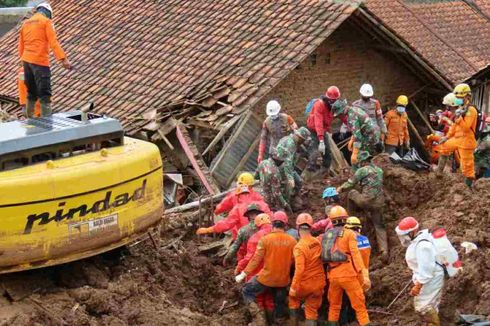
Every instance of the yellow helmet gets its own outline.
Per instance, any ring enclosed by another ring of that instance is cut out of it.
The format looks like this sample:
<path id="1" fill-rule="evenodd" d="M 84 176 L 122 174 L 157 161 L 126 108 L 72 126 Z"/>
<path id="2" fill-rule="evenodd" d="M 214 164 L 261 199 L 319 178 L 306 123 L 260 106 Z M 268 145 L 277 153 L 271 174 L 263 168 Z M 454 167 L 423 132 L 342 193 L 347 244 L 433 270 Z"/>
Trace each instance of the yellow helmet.
<path id="1" fill-rule="evenodd" d="M 471 95 L 471 89 L 469 85 L 464 83 L 460 83 L 462 84 L 458 84 L 454 89 L 453 92 L 458 98 L 462 98 L 468 95 Z"/>
<path id="2" fill-rule="evenodd" d="M 362 225 L 360 219 L 354 216 L 350 216 L 352 217 L 347 218 L 346 222 L 345 227 L 351 229 L 358 228 L 362 228 Z"/>
<path id="3" fill-rule="evenodd" d="M 247 172 L 243 172 L 245 173 L 241 173 L 238 178 L 237 183 L 242 185 L 253 186 L 255 181 L 254 178 L 254 177 L 251 173 Z"/>
<path id="4" fill-rule="evenodd" d="M 406 106 L 408 105 L 408 97 L 404 95 L 401 95 L 397 98 L 396 103 L 397 105 Z"/>

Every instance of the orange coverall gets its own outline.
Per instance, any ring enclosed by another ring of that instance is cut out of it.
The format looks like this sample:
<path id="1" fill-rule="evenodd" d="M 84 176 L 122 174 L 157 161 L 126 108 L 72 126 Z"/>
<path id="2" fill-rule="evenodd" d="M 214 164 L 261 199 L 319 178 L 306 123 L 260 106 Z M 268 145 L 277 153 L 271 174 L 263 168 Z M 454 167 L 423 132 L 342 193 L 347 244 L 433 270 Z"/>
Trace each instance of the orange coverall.
<path id="1" fill-rule="evenodd" d="M 19 99 L 19 105 L 24 106 L 26 105 L 27 101 L 27 86 L 25 85 L 24 78 L 24 68 L 22 67 L 21 66 L 18 72 L 18 78 L 17 83 L 18 87 Z M 40 104 L 39 100 L 36 101 L 35 112 L 35 116 L 38 117 L 40 116 L 41 112 Z"/>
<path id="2" fill-rule="evenodd" d="M 385 122 L 387 130 L 387 134 L 385 140 L 385 144 L 393 146 L 401 146 L 405 144 L 410 140 L 409 135 L 407 121 L 407 115 L 408 114 L 404 113 L 400 115 L 395 109 L 391 109 L 385 116 Z"/>
<path id="3" fill-rule="evenodd" d="M 294 248 L 293 252 L 295 261 L 295 273 L 290 287 L 297 293 L 293 296 L 289 295 L 289 309 L 299 309 L 302 300 L 305 300 L 305 316 L 307 320 L 317 320 L 318 316 L 318 310 L 321 305 L 324 288 L 326 284 L 325 273 L 323 268 L 323 264 L 321 260 L 321 243 L 314 236 L 309 235 L 300 239 Z"/>
<path id="4" fill-rule="evenodd" d="M 453 125 L 449 130 L 447 135 L 448 139 L 446 142 L 440 145 L 440 153 L 444 155 L 448 155 L 456 150 L 460 157 L 461 169 L 463 174 L 466 178 L 473 179 L 475 178 L 474 158 L 474 151 L 477 146 L 475 135 L 478 113 L 476 109 L 473 105 L 469 105 L 465 114 L 457 119 Z"/>
<path id="5" fill-rule="evenodd" d="M 339 320 L 342 303 L 342 296 L 344 289 L 350 300 L 352 307 L 355 310 L 357 319 L 361 326 L 369 324 L 369 318 L 365 303 L 365 297 L 359 278 L 359 274 L 365 267 L 361 254 L 358 248 L 357 237 L 354 231 L 344 228 L 343 232 L 339 236 L 336 240 L 336 246 L 342 252 L 348 256 L 347 262 L 339 263 L 329 263 L 329 270 L 328 275 L 329 283 L 328 298 L 330 305 L 328 319 L 330 321 L 337 321 Z"/>

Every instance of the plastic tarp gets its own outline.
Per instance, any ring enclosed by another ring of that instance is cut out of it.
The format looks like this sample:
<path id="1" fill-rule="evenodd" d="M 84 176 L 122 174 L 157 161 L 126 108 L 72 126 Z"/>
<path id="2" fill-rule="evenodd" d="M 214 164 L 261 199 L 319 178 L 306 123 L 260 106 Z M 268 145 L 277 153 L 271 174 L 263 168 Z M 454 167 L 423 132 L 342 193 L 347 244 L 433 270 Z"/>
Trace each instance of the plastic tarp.
<path id="1" fill-rule="evenodd" d="M 390 155 L 390 159 L 394 164 L 398 164 L 408 169 L 415 171 L 427 171 L 431 169 L 431 165 L 422 159 L 415 148 L 411 148 L 402 158 L 395 152 Z"/>

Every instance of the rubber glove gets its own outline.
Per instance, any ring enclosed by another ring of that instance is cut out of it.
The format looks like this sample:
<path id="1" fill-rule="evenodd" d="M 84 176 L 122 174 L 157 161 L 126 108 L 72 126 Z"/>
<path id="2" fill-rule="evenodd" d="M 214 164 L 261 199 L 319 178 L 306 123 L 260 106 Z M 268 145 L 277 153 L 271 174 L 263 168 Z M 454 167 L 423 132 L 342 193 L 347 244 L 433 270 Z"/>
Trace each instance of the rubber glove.
<path id="1" fill-rule="evenodd" d="M 319 143 L 318 148 L 319 152 L 321 152 L 323 156 L 325 154 L 325 150 L 326 150 L 324 141 L 322 140 L 320 140 Z"/>
<path id="2" fill-rule="evenodd" d="M 349 141 L 347 146 L 348 150 L 352 152 L 353 150 L 354 137 L 351 137 Z"/>
<path id="3" fill-rule="evenodd" d="M 371 288 L 371 282 L 369 276 L 369 271 L 367 269 L 363 269 L 362 271 L 363 283 L 363 291 L 366 292 Z"/>
<path id="4" fill-rule="evenodd" d="M 240 274 L 235 277 L 235 279 L 236 283 L 240 283 L 244 281 L 247 275 L 245 272 L 241 272 Z"/>
<path id="5" fill-rule="evenodd" d="M 214 228 L 212 227 L 205 228 L 203 227 L 201 228 L 199 228 L 196 232 L 197 235 L 209 234 L 214 232 Z"/>
<path id="6" fill-rule="evenodd" d="M 354 148 L 352 153 L 351 160 L 351 164 L 353 165 L 357 164 L 357 157 L 359 152 L 359 148 Z"/>
<path id="7" fill-rule="evenodd" d="M 297 295 L 297 291 L 295 289 L 291 288 L 290 287 L 289 296 L 292 297 L 296 297 Z"/>
<path id="8" fill-rule="evenodd" d="M 415 282 L 415 284 L 412 288 L 410 292 L 410 295 L 413 296 L 418 296 L 420 293 L 423 285 L 421 283 L 417 282 Z"/>

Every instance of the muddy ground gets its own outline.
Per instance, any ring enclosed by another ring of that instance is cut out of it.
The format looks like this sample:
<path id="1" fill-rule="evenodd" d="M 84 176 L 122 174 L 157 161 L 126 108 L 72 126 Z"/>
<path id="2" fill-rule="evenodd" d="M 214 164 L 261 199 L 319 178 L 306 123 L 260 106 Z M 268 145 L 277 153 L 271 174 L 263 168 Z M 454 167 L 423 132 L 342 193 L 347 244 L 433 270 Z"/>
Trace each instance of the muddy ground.
<path id="1" fill-rule="evenodd" d="M 193 234 L 194 226 L 189 224 L 188 228 L 162 233 L 156 248 L 151 241 L 144 241 L 130 248 L 125 248 L 90 259 L 55 267 L 2 276 L 3 295 L 0 299 L 0 325 L 229 325 L 247 325 L 249 316 L 239 302 L 239 289 L 234 282 L 231 268 L 223 268 L 218 257 L 198 253 L 198 245 L 212 241 L 210 237 L 198 241 Z M 388 200 L 385 214 L 391 246 L 390 263 L 383 266 L 374 249 L 371 268 L 373 288 L 368 295 L 370 309 L 377 310 L 387 306 L 410 279 L 410 274 L 404 262 L 404 253 L 393 230 L 399 218 L 410 215 L 417 217 L 424 227 L 444 226 L 458 249 L 461 241 L 473 241 L 480 249 L 467 255 L 460 251 L 464 266 L 464 273 L 457 278 L 449 280 L 442 306 L 443 325 L 453 325 L 456 312 L 490 315 L 490 280 L 487 276 L 490 269 L 490 236 L 488 223 L 490 215 L 490 180 L 479 180 L 472 192 L 464 186 L 460 176 L 452 175 L 437 179 L 433 173 L 415 173 L 384 162 L 385 183 Z M 370 313 L 375 325 L 417 325 L 417 319 L 413 312 L 410 298 L 405 293 L 389 311 Z M 321 216 L 323 207 L 320 195 L 326 183 L 339 184 L 344 178 L 321 180 L 307 186 L 303 197 L 310 212 L 317 217 Z M 374 243 L 372 230 L 368 223 L 365 230 Z"/>

